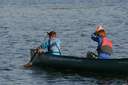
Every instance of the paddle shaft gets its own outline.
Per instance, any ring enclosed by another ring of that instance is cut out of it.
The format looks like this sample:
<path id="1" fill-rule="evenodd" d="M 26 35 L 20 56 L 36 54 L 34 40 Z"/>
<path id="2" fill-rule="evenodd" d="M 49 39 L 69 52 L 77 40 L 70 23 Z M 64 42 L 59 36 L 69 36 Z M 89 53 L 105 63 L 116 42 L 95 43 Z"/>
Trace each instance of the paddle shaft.
<path id="1" fill-rule="evenodd" d="M 30 61 L 28 62 L 31 63 L 36 60 L 36 57 L 35 57 L 39 52 L 37 51 L 39 51 L 38 47 L 37 49 L 32 49 L 31 51 L 31 55 L 33 51 L 33 50 L 37 52 L 34 52 L 34 53 L 31 57 Z M 44 38 L 43 41 L 45 41 L 48 36 L 48 31 L 47 34 Z M 40 47 L 41 47 L 40 45 L 39 49 Z"/>
<path id="2" fill-rule="evenodd" d="M 38 55 L 38 49 L 32 49 L 31 51 L 31 55 L 32 53 L 34 51 L 35 51 L 33 55 L 32 54 L 31 57 L 31 58 L 29 62 L 30 63 L 32 63 L 36 58 L 37 53 Z"/>

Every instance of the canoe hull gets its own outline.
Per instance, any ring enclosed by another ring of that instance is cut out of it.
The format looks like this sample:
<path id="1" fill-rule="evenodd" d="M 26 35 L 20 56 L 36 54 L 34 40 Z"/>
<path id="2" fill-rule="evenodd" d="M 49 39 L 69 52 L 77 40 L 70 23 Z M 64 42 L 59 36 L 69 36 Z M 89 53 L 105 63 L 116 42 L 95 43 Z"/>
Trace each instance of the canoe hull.
<path id="1" fill-rule="evenodd" d="M 58 69 L 68 69 L 75 70 L 84 71 L 99 72 L 109 72 L 124 73 L 124 72 L 126 73 L 127 72 L 128 74 L 128 59 L 109 59 L 105 60 L 95 59 L 79 58 L 74 56 L 58 56 L 46 54 L 42 54 L 34 57 L 38 57 L 32 62 L 34 64 L 32 65 L 39 66 L 45 67 L 43 66 L 52 67 Z"/>

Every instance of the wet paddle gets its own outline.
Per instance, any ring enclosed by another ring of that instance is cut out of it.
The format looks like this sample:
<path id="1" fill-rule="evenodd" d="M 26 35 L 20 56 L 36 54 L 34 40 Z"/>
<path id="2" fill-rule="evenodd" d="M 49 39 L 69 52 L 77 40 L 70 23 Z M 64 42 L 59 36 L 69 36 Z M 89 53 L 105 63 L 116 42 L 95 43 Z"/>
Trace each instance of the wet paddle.
<path id="1" fill-rule="evenodd" d="M 31 52 L 31 53 L 34 52 L 33 56 L 32 54 L 30 61 L 26 64 L 22 66 L 26 67 L 32 67 L 32 62 L 34 62 L 37 58 L 36 54 L 37 56 L 38 54 L 38 49 L 32 49 Z M 33 51 L 35 50 L 35 52 Z"/>

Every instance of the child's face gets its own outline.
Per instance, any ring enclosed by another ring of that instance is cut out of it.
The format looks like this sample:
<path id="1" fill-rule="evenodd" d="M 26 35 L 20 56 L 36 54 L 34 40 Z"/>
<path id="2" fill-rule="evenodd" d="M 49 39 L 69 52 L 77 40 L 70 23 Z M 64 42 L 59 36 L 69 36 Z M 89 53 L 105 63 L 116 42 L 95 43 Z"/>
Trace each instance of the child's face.
<path id="1" fill-rule="evenodd" d="M 56 35 L 54 34 L 48 37 L 51 39 L 55 39 L 56 37 Z"/>
<path id="2" fill-rule="evenodd" d="M 98 34 L 102 37 L 105 37 L 106 35 L 106 33 L 105 32 L 101 32 Z"/>

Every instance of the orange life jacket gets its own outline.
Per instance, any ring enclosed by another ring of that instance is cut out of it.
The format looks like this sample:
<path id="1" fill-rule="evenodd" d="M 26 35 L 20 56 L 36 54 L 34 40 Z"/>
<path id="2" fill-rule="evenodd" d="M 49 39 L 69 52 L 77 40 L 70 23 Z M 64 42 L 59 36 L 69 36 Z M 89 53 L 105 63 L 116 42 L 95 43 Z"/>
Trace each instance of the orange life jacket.
<path id="1" fill-rule="evenodd" d="M 106 37 L 104 37 L 102 41 L 102 46 L 110 46 L 108 47 L 112 48 L 112 41 L 110 40 Z"/>
<path id="2" fill-rule="evenodd" d="M 102 40 L 101 51 L 111 54 L 112 52 L 112 41 L 110 40 L 106 37 L 105 36 Z"/>

